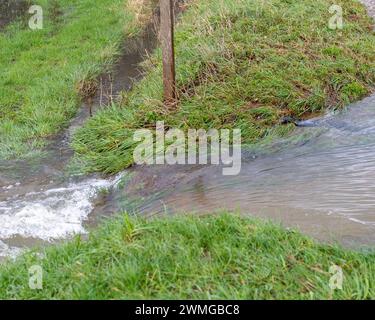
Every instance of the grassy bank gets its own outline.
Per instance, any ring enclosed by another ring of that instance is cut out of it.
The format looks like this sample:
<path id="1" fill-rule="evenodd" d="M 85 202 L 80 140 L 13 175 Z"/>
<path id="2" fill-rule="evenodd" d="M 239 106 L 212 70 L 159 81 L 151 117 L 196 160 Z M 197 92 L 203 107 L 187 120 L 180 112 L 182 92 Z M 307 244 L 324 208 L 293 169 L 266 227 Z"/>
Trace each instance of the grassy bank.
<path id="1" fill-rule="evenodd" d="M 119 49 L 119 45 L 124 37 L 132 34 L 138 29 L 135 17 L 136 8 L 130 5 L 136 0 L 37 0 L 31 2 L 42 6 L 44 14 L 43 30 L 32 30 L 27 27 L 27 17 L 11 24 L 7 29 L 0 33 L 0 46 L 1 50 L 0 61 L 0 158 L 25 156 L 45 145 L 45 138 L 59 131 L 75 114 L 83 92 L 95 84 L 95 79 L 98 74 L 111 64 Z"/>
<path id="2" fill-rule="evenodd" d="M 148 76 L 136 86 L 134 90 L 123 98 L 122 102 L 95 115 L 75 137 L 74 146 L 84 170 L 93 171 L 116 172 L 132 164 L 133 134 L 134 129 L 154 127 L 156 120 L 164 120 L 167 127 L 182 128 L 238 128 L 242 129 L 243 142 L 252 144 L 271 134 L 279 135 L 289 131 L 290 126 L 280 126 L 280 119 L 286 116 L 307 118 L 329 109 L 339 108 L 370 93 L 375 83 L 375 37 L 371 27 L 371 21 L 362 4 L 353 0 L 341 0 L 334 3 L 342 6 L 344 13 L 344 29 L 332 31 L 327 24 L 332 15 L 329 11 L 331 0 L 307 0 L 295 1 L 273 0 L 266 1 L 256 0 L 197 1 L 192 0 L 178 25 L 176 33 L 176 45 L 179 104 L 175 111 L 165 111 L 162 100 L 161 65 L 160 51 L 148 60 Z"/>
<path id="3" fill-rule="evenodd" d="M 45 299 L 49 298 L 70 299 L 186 298 L 217 299 L 353 299 L 375 298 L 375 253 L 356 253 L 336 247 L 318 244 L 297 232 L 286 230 L 273 224 L 229 214 L 196 218 L 191 216 L 160 218 L 146 221 L 125 216 L 106 224 L 90 235 L 88 241 L 76 240 L 64 245 L 47 249 L 43 259 L 29 254 L 12 263 L 0 267 L 0 299 Z M 28 269 L 35 264 L 42 266 L 44 273 L 43 290 L 30 290 L 28 286 Z M 330 268 L 333 264 L 342 267 L 344 275 L 343 289 L 331 291 L 329 287 Z"/>

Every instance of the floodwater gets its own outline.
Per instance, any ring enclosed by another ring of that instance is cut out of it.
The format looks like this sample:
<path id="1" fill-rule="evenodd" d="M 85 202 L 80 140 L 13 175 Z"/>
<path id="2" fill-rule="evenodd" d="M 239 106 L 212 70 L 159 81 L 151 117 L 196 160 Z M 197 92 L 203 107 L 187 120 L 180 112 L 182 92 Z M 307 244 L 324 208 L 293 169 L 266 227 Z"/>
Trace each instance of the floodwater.
<path id="1" fill-rule="evenodd" d="M 119 98 L 122 91 L 130 90 L 135 82 L 139 81 L 144 75 L 140 63 L 148 57 L 156 47 L 158 41 L 157 32 L 159 24 L 159 14 L 156 10 L 152 20 L 146 27 L 144 33 L 137 38 L 125 42 L 122 55 L 118 59 L 114 69 L 99 77 L 98 89 L 95 94 L 84 101 L 76 116 L 65 131 L 52 138 L 43 155 L 34 159 L 5 161 L 0 159 L 0 262 L 3 258 L 16 256 L 26 248 L 58 242 L 75 234 L 85 234 L 88 227 L 96 225 L 103 215 L 108 195 L 114 193 L 125 172 L 113 177 L 105 178 L 97 175 L 85 176 L 71 176 L 67 168 L 74 152 L 69 147 L 73 133 L 94 113 Z M 9 23 L 21 13 L 21 9 L 17 11 L 18 5 L 8 0 L 9 5 L 0 4 L 4 9 L 2 17 L 7 17 L 2 21 Z M 176 12 L 183 10 L 183 0 L 176 0 Z"/>
<path id="2" fill-rule="evenodd" d="M 347 247 L 374 246 L 375 240 L 375 95 L 350 106 L 343 112 L 300 123 L 293 136 L 276 142 L 266 147 L 244 151 L 242 158 L 242 170 L 238 176 L 223 176 L 221 166 L 168 166 L 136 167 L 130 170 L 132 176 L 125 190 L 118 190 L 107 197 L 105 212 L 126 210 L 146 215 L 175 214 L 186 212 L 201 214 L 225 210 L 235 210 L 243 214 L 272 219 L 288 227 L 296 228 L 320 240 L 339 242 Z M 368 10 L 370 16 L 375 17 L 375 0 L 362 0 Z"/>
<path id="3" fill-rule="evenodd" d="M 243 151 L 241 174 L 234 176 L 223 176 L 221 166 L 161 166 L 135 167 L 114 177 L 104 178 L 99 176 L 71 177 L 66 169 L 72 155 L 69 145 L 72 134 L 90 115 L 117 97 L 120 91 L 130 89 L 133 83 L 143 75 L 138 63 L 157 46 L 155 31 L 152 27 L 145 35 L 133 43 L 128 43 L 125 52 L 114 71 L 100 78 L 100 88 L 96 94 L 85 102 L 68 130 L 53 138 L 43 157 L 35 160 L 13 161 L 0 161 L 0 257 L 16 256 L 25 248 L 56 242 L 78 233 L 85 233 L 88 227 L 96 224 L 101 218 L 123 210 L 149 216 L 193 212 L 203 214 L 225 209 L 237 211 L 245 215 L 269 218 L 288 227 L 294 227 L 320 240 L 327 241 L 337 241 L 347 246 L 375 245 L 375 95 L 349 106 L 345 111 L 301 123 L 293 135 L 266 146 Z M 124 185 L 120 182 L 125 177 L 129 181 Z"/>
<path id="4" fill-rule="evenodd" d="M 326 241 L 337 241 L 347 246 L 375 245 L 375 95 L 355 104 L 349 106 L 346 111 L 301 123 L 292 137 L 286 138 L 266 147 L 243 152 L 241 173 L 236 176 L 223 176 L 221 166 L 159 166 L 144 168 L 134 168 L 130 186 L 121 194 L 114 196 L 120 204 L 119 209 L 125 208 L 148 215 L 163 214 L 174 214 L 184 212 L 195 212 L 201 214 L 226 209 L 260 217 L 269 218 L 289 227 L 295 227 L 318 239 Z M 157 194 L 155 190 L 164 191 Z"/>
<path id="5" fill-rule="evenodd" d="M 107 178 L 93 175 L 88 177 L 73 177 L 68 174 L 67 166 L 74 152 L 69 147 L 72 135 L 92 114 L 118 98 L 121 91 L 130 89 L 134 83 L 143 76 L 143 72 L 139 65 L 144 59 L 156 47 L 157 38 L 153 22 L 151 23 L 144 34 L 137 39 L 125 43 L 124 53 L 119 59 L 114 70 L 102 75 L 99 80 L 99 88 L 94 96 L 84 102 L 77 115 L 72 121 L 68 129 L 52 139 L 44 154 L 41 158 L 31 160 L 13 161 L 0 161 L 0 259 L 6 256 L 15 256 L 24 248 L 56 241 L 67 238 L 74 234 L 86 232 L 85 225 L 93 223 L 88 218 L 94 216 L 93 211 L 98 209 L 104 195 L 117 185 L 123 175 Z"/>

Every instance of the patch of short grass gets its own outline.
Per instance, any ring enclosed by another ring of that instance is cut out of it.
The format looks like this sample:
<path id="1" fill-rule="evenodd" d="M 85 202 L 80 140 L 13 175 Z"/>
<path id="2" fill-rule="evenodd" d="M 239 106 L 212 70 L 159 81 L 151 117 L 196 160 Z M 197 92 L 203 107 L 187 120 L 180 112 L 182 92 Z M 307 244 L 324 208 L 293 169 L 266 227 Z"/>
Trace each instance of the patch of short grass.
<path id="1" fill-rule="evenodd" d="M 343 30 L 331 30 L 327 24 L 332 15 L 328 12 L 332 2 L 328 0 L 302 0 L 298 1 L 278 0 L 219 0 L 188 1 L 188 10 L 183 15 L 176 29 L 176 50 L 179 104 L 175 111 L 165 111 L 162 100 L 161 59 L 159 50 L 146 64 L 148 75 L 129 94 L 125 94 L 122 102 L 98 113 L 76 135 L 73 145 L 84 171 L 101 171 L 113 173 L 131 165 L 133 161 L 132 152 L 135 146 L 133 139 L 134 128 L 152 128 L 157 120 L 165 121 L 165 127 L 207 129 L 238 128 L 242 130 L 243 144 L 257 143 L 272 132 L 285 132 L 279 125 L 281 117 L 304 118 L 321 113 L 328 109 L 339 108 L 370 93 L 375 84 L 375 39 L 370 20 L 363 5 L 353 0 L 341 0 L 334 3 L 343 7 L 345 24 Z"/>
<path id="2" fill-rule="evenodd" d="M 0 299 L 7 299 L 371 299 L 375 298 L 375 254 L 354 252 L 334 246 L 319 244 L 295 231 L 286 229 L 271 223 L 227 213 L 198 217 L 191 215 L 146 220 L 122 215 L 91 233 L 87 241 L 77 239 L 63 245 L 46 249 L 43 258 L 31 253 L 22 256 L 15 262 L 8 262 L 0 267 Z M 29 290 L 28 269 L 35 264 L 43 267 L 43 290 Z M 344 277 L 342 290 L 332 291 L 329 286 L 330 275 L 329 270 L 332 265 L 341 266 Z"/>
<path id="3" fill-rule="evenodd" d="M 24 157 L 45 145 L 45 139 L 63 128 L 74 115 L 80 103 L 81 93 L 79 89 L 84 87 L 83 83 L 90 83 L 97 75 L 110 66 L 119 52 L 122 39 L 135 33 L 138 29 L 135 17 L 135 11 L 128 4 L 137 0 L 36 0 L 31 3 L 41 5 L 44 13 L 43 30 L 32 30 L 27 27 L 27 20 L 30 15 L 13 23 L 0 33 L 0 137 L 0 158 Z"/>

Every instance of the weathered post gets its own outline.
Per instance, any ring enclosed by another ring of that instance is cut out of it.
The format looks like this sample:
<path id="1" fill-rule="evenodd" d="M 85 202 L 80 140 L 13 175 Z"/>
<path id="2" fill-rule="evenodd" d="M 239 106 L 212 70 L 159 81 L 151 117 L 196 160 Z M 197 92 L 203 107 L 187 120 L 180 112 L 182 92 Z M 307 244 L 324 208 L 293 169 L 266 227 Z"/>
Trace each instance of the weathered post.
<path id="1" fill-rule="evenodd" d="M 160 29 L 160 36 L 162 52 L 163 66 L 164 101 L 168 108 L 173 108 L 176 104 L 176 85 L 175 64 L 174 41 L 174 0 L 160 0 L 160 10 L 161 14 Z"/>

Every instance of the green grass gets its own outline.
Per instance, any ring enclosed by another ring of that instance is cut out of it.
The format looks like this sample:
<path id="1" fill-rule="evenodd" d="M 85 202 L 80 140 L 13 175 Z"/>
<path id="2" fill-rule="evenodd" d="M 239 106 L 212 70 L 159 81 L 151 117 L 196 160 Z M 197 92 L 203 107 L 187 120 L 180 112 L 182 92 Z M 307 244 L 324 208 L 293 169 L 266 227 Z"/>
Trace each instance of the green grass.
<path id="1" fill-rule="evenodd" d="M 66 244 L 46 249 L 43 258 L 30 253 L 20 257 L 17 261 L 0 266 L 0 299 L 193 299 L 375 299 L 375 254 L 354 252 L 334 246 L 319 244 L 295 231 L 284 229 L 274 224 L 231 214 L 220 214 L 202 217 L 189 215 L 145 220 L 124 215 L 105 224 L 97 230 L 91 233 L 87 241 L 76 239 Z M 43 267 L 43 290 L 29 290 L 28 269 L 35 264 Z M 331 291 L 329 284 L 331 265 L 341 266 L 344 276 L 342 290 Z"/>
<path id="2" fill-rule="evenodd" d="M 118 52 L 123 38 L 136 32 L 138 28 L 135 23 L 134 10 L 127 6 L 128 0 L 36 0 L 31 3 L 41 5 L 44 10 L 44 30 L 30 30 L 27 26 L 26 18 L 12 24 L 4 31 L 0 33 L 0 89 L 0 158 L 26 157 L 44 146 L 47 138 L 62 129 L 74 115 L 80 103 L 82 89 L 94 83 L 98 74 L 111 65 Z"/>
<path id="3" fill-rule="evenodd" d="M 282 116 L 308 117 L 330 108 L 339 108 L 366 95 L 373 89 L 375 81 L 375 38 L 363 6 L 353 0 L 336 0 L 335 4 L 343 5 L 345 28 L 339 32 L 328 29 L 330 1 L 326 0 L 220 0 L 192 1 L 177 28 L 176 41 L 179 105 L 175 111 L 166 112 L 162 102 L 160 50 L 146 62 L 147 75 L 130 93 L 122 95 L 123 100 L 96 114 L 77 134 L 73 143 L 82 171 L 116 172 L 132 164 L 133 130 L 154 125 L 156 120 L 164 120 L 167 126 L 181 128 L 242 128 L 243 143 L 255 143 L 270 136 L 270 132 L 288 131 L 278 123 Z M 184 216 L 145 220 L 123 216 L 106 223 L 83 240 L 79 237 L 65 244 L 44 249 L 44 258 L 31 252 L 0 267 L 0 298 L 7 299 L 69 299 L 152 298 L 357 299 L 375 299 L 375 254 L 349 251 L 336 246 L 319 244 L 297 232 L 284 229 L 274 224 L 228 214 L 204 217 Z M 75 113 L 80 101 L 80 92 L 95 81 L 97 75 L 112 64 L 124 36 L 130 36 L 138 30 L 132 10 L 125 10 L 126 1 L 118 0 L 75 0 L 60 0 L 58 9 L 63 13 L 54 19 L 52 1 L 37 0 L 46 10 L 45 29 L 36 32 L 26 29 L 22 22 L 12 24 L 0 36 L 0 158 L 26 156 L 44 146 L 47 138 L 62 129 Z M 35 291 L 28 288 L 28 268 L 39 263 L 44 269 L 44 289 Z M 333 265 L 341 266 L 344 272 L 343 290 L 330 291 L 328 269 Z"/>
<path id="4" fill-rule="evenodd" d="M 279 126 L 280 119 L 285 116 L 304 118 L 319 114 L 328 109 L 337 109 L 368 94 L 375 88 L 375 36 L 365 9 L 359 2 L 352 0 L 341 0 L 334 3 L 342 6 L 344 11 L 344 30 L 332 30 L 327 26 L 330 18 L 329 8 L 333 2 L 326 0 L 302 0 L 298 1 L 278 0 L 259 1 L 255 0 L 208 0 L 204 1 L 191 1 L 188 11 L 183 15 L 176 32 L 176 44 L 178 91 L 180 99 L 177 109 L 171 112 L 164 109 L 162 99 L 161 59 L 159 50 L 145 63 L 149 75 L 123 98 L 122 102 L 96 114 L 76 135 L 73 146 L 78 155 L 79 163 L 84 171 L 103 171 L 111 174 L 131 165 L 133 161 L 132 152 L 135 146 L 133 139 L 134 128 L 152 128 L 157 120 L 164 120 L 167 127 L 204 129 L 241 128 L 244 144 L 257 143 L 271 134 L 276 135 L 290 131 L 290 127 Z"/>

